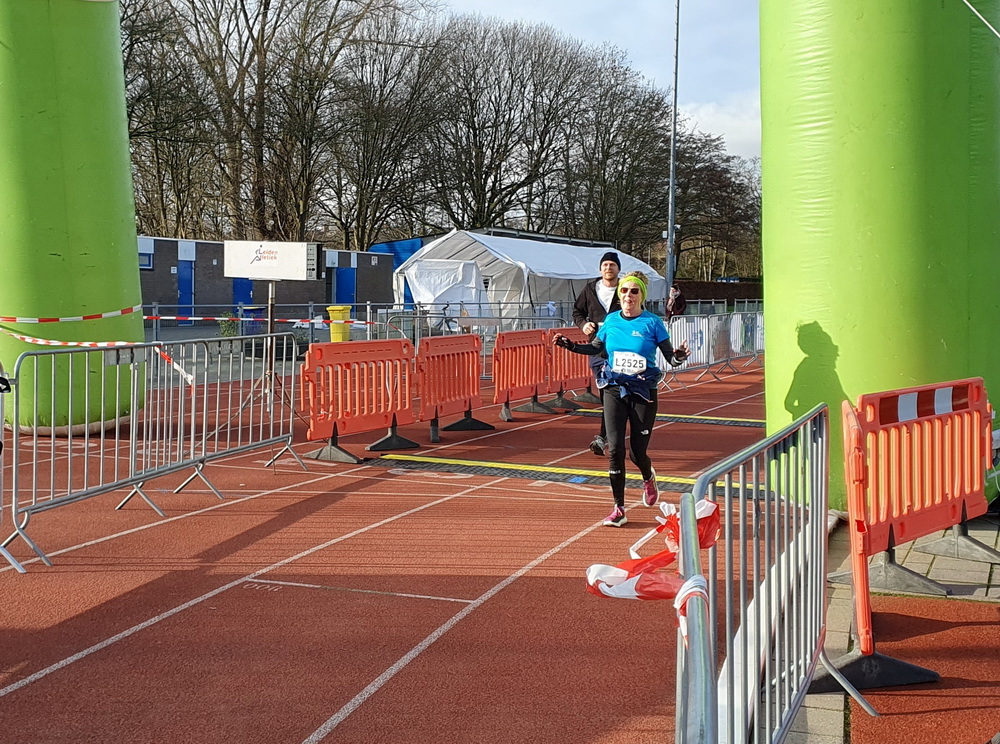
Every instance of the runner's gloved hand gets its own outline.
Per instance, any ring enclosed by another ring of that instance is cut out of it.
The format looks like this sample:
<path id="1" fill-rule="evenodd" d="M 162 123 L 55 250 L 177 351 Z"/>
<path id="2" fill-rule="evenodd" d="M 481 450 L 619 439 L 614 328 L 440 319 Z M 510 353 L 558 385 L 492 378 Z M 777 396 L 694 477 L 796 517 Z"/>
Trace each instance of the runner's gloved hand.
<path id="1" fill-rule="evenodd" d="M 554 345 L 567 349 L 571 350 L 575 344 L 570 339 L 563 335 L 559 334 L 554 337 L 553 341 Z"/>

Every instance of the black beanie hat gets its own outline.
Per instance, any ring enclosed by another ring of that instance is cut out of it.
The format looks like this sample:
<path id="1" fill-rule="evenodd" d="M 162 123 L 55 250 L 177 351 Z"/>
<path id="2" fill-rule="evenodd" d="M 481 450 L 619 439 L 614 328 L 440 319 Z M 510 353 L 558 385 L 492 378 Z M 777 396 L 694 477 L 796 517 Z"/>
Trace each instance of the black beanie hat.
<path id="1" fill-rule="evenodd" d="M 609 251 L 604 254 L 601 259 L 599 265 L 602 265 L 605 261 L 609 261 L 613 262 L 618 265 L 620 271 L 621 267 L 621 264 L 617 253 L 613 251 Z"/>

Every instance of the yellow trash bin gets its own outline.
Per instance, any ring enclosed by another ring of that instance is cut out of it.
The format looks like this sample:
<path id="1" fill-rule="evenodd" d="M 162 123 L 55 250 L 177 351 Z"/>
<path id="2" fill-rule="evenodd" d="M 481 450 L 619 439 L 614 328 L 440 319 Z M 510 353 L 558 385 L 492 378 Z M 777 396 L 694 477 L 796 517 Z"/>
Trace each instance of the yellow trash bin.
<path id="1" fill-rule="evenodd" d="M 343 323 L 330 323 L 330 342 L 350 341 L 350 325 Z M 345 320 L 349 320 L 351 307 L 347 305 L 332 305 L 327 307 L 330 321 Z"/>

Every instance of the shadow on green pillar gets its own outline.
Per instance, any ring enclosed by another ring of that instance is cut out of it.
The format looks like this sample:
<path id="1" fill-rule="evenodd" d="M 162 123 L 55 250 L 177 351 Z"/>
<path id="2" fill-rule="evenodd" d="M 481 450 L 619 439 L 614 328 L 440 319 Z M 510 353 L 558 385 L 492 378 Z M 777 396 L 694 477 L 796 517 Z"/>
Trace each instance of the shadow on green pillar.
<path id="1" fill-rule="evenodd" d="M 848 397 L 843 388 L 836 370 L 836 362 L 839 355 L 839 350 L 830 337 L 818 322 L 814 321 L 797 326 L 797 344 L 806 356 L 795 370 L 791 385 L 784 401 L 785 409 L 796 419 L 821 403 L 826 403 L 832 411 L 839 411 L 841 402 Z"/>
<path id="2" fill-rule="evenodd" d="M 817 321 L 801 323 L 796 327 L 797 345 L 805 355 L 795 370 L 792 381 L 784 400 L 784 406 L 793 420 L 807 413 L 820 403 L 826 403 L 830 411 L 830 507 L 842 510 L 846 509 L 846 491 L 839 466 L 843 461 L 842 424 L 840 414 L 841 402 L 848 399 L 837 372 L 837 360 L 840 352 L 830 336 Z"/>

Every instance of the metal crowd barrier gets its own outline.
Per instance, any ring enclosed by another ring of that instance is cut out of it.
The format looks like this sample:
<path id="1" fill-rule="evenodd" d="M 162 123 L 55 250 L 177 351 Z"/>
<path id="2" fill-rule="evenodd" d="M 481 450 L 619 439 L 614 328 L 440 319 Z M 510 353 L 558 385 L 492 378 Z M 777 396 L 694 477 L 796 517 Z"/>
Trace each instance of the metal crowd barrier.
<path id="1" fill-rule="evenodd" d="M 4 474 L 6 469 L 6 461 L 4 457 L 3 426 L 5 411 L 6 394 L 10 392 L 10 385 L 4 372 L 2 364 L 0 364 L 0 529 L 3 529 L 4 517 L 8 507 L 5 501 Z M 0 547 L 0 557 L 4 558 L 14 569 L 21 573 L 25 573 L 25 569 L 4 547 Z"/>
<path id="2" fill-rule="evenodd" d="M 707 603 L 691 602 L 687 613 L 688 635 L 686 643 L 678 643 L 677 725 L 676 742 L 734 744 L 784 741 L 807 693 L 818 662 L 872 715 L 878 715 L 830 661 L 825 652 L 826 608 L 829 413 L 824 403 L 781 431 L 710 468 L 697 479 L 693 492 L 694 500 L 713 499 L 722 511 L 723 540 L 708 552 Z M 687 579 L 704 574 L 698 549 L 682 549 L 681 574 Z M 697 535 L 693 509 L 681 505 L 681 535 Z"/>
<path id="3" fill-rule="evenodd" d="M 19 536 L 48 566 L 52 563 L 26 532 L 32 515 L 119 489 L 132 488 L 117 509 L 137 494 L 161 516 L 165 515 L 142 488 L 147 480 L 191 468 L 194 472 L 173 491 L 179 492 L 198 476 L 221 500 L 222 496 L 202 470 L 208 462 L 269 446 L 281 446 L 267 466 L 287 451 L 306 467 L 291 447 L 298 349 L 291 333 L 228 339 L 139 344 L 103 349 L 51 349 L 23 353 L 16 362 L 12 381 L 13 415 L 10 502 L 15 531 L 2 543 L 4 547 Z"/>
<path id="4" fill-rule="evenodd" d="M 688 315 L 676 316 L 666 321 L 672 344 L 677 347 L 683 340 L 689 344 L 690 354 L 683 370 L 702 370 L 696 381 L 708 374 L 720 381 L 716 373 L 727 368 L 736 371 L 732 363 L 736 359 L 749 358 L 744 367 L 758 360 L 763 350 L 763 312 L 748 313 L 733 313 L 710 315 Z M 656 352 L 660 368 L 666 370 L 669 376 L 666 380 L 667 389 L 671 381 L 678 381 L 677 372 L 665 362 L 661 354 Z"/>
<path id="5" fill-rule="evenodd" d="M 759 355 L 763 350 L 763 313 L 759 311 L 735 312 L 730 315 L 730 347 L 732 359 L 748 358 L 742 366 L 746 367 L 755 362 L 760 363 Z"/>

